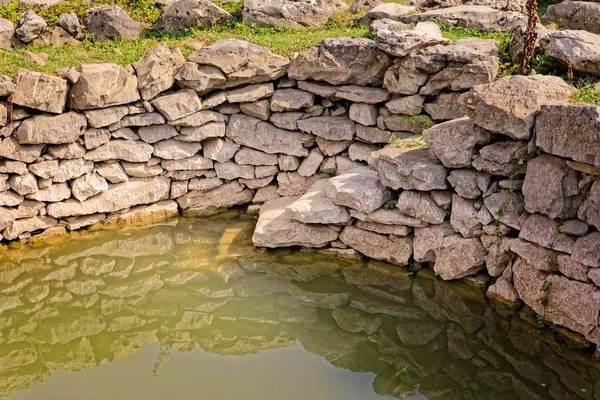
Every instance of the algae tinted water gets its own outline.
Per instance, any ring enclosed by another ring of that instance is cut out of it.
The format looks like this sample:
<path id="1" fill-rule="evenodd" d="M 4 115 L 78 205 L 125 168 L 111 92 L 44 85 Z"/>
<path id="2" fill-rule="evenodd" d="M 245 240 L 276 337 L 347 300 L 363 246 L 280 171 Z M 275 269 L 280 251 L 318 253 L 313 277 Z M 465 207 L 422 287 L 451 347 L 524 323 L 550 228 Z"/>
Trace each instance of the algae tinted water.
<path id="1" fill-rule="evenodd" d="M 179 219 L 150 227 L 88 233 L 54 245 L 9 249 L 1 256 L 0 277 L 0 396 L 12 399 L 59 400 L 116 399 L 328 399 L 544 399 L 596 399 L 600 396 L 599 369 L 586 342 L 573 336 L 568 339 L 549 328 L 539 330 L 533 316 L 525 311 L 513 313 L 494 309 L 480 289 L 461 282 L 441 282 L 426 270 L 409 277 L 406 270 L 383 263 L 336 259 L 301 250 L 262 251 L 250 246 L 254 220 L 232 213 L 206 220 Z"/>

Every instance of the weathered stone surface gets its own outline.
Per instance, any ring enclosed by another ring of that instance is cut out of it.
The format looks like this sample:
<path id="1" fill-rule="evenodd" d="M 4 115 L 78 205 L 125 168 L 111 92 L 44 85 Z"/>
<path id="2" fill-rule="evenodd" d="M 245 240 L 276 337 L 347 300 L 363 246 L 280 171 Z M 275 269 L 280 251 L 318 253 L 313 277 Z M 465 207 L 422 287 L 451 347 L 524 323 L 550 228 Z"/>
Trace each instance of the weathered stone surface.
<path id="1" fill-rule="evenodd" d="M 469 167 L 474 156 L 475 146 L 483 144 L 490 140 L 490 134 L 485 130 L 477 126 L 468 118 L 461 118 L 456 120 L 450 121 L 440 124 L 428 129 L 423 132 L 423 137 L 430 151 L 448 168 L 460 168 Z"/>
<path id="2" fill-rule="evenodd" d="M 407 96 L 397 97 L 389 101 L 385 104 L 386 108 L 393 114 L 416 115 L 421 114 L 425 97 L 418 95 L 413 95 L 411 96 Z"/>
<path id="3" fill-rule="evenodd" d="M 596 166 L 600 166 L 600 143 L 596 133 L 600 131 L 600 108 L 589 105 L 551 105 L 541 107 L 537 115 L 535 127 L 536 139 L 536 145 L 547 153 L 562 157 L 566 157 Z"/>
<path id="4" fill-rule="evenodd" d="M 160 43 L 149 50 L 132 66 L 135 68 L 138 78 L 138 88 L 140 89 L 141 97 L 146 100 L 151 100 L 162 92 L 172 87 L 175 82 L 175 75 L 180 67 L 184 64 L 185 60 L 181 52 L 177 49 L 172 52 L 169 50 L 165 43 Z"/>
<path id="5" fill-rule="evenodd" d="M 277 128 L 270 124 L 248 116 L 240 115 L 232 115 L 228 122 L 226 135 L 238 144 L 266 152 L 270 154 L 281 153 L 296 156 L 304 157 L 308 155 L 308 150 L 302 145 L 309 140 L 308 136 L 301 133 L 284 130 Z"/>
<path id="6" fill-rule="evenodd" d="M 31 218 L 21 219 L 11 222 L 8 228 L 3 231 L 2 234 L 5 239 L 10 240 L 16 239 L 17 237 L 23 233 L 29 232 L 33 232 L 46 229 L 56 225 L 56 219 L 45 216 L 37 216 Z"/>
<path id="7" fill-rule="evenodd" d="M 324 116 L 322 117 L 314 117 L 298 120 L 298 129 L 304 132 L 311 133 L 319 137 L 329 140 L 350 140 L 353 138 L 355 131 L 355 125 L 353 121 L 345 117 L 332 117 Z"/>
<path id="8" fill-rule="evenodd" d="M 466 107 L 458 101 L 458 100 L 462 93 L 440 93 L 433 102 L 425 104 L 423 108 L 428 115 L 434 120 L 451 120 L 461 118 L 466 114 Z"/>
<path id="9" fill-rule="evenodd" d="M 600 244 L 600 232 L 593 232 L 577 239 L 573 248 L 572 255 L 573 260 L 594 268 L 600 267 L 600 247 L 597 246 Z"/>
<path id="10" fill-rule="evenodd" d="M 75 142 L 83 133 L 86 127 L 86 118 L 82 115 L 74 112 L 71 112 L 57 116 L 43 115 L 38 115 L 23 122 L 19 127 L 17 133 L 17 137 L 20 143 L 25 144 L 59 144 Z"/>
<path id="11" fill-rule="evenodd" d="M 381 19 L 386 19 L 397 20 L 400 16 L 416 11 L 415 7 L 393 3 L 383 3 L 385 4 L 380 4 L 372 8 L 363 14 L 360 19 L 361 21 L 370 26 L 374 21 Z"/>
<path id="12" fill-rule="evenodd" d="M 84 140 L 86 149 L 91 150 L 96 148 L 108 142 L 112 136 L 110 132 L 106 129 L 102 129 L 88 128 L 84 133 Z"/>
<path id="13" fill-rule="evenodd" d="M 21 41 L 25 43 L 29 43 L 39 36 L 47 26 L 47 24 L 43 18 L 39 16 L 32 10 L 29 10 L 19 16 L 18 19 L 17 28 L 15 31 L 15 36 Z"/>
<path id="14" fill-rule="evenodd" d="M 485 172 L 481 172 L 469 169 L 458 169 L 450 172 L 448 179 L 449 182 L 459 196 L 468 199 L 478 199 L 482 194 L 486 192 L 490 184 L 491 175 Z"/>
<path id="15" fill-rule="evenodd" d="M 521 13 L 512 11 L 502 11 L 483 5 L 460 5 L 452 7 L 430 10 L 420 13 L 416 13 L 400 17 L 399 21 L 403 23 L 412 24 L 428 21 L 442 22 L 450 26 L 458 26 L 480 31 L 493 31 L 508 32 L 520 26 L 526 25 L 526 19 Z"/>
<path id="16" fill-rule="evenodd" d="M 94 167 L 94 163 L 90 161 L 87 161 L 82 158 L 78 158 L 72 159 L 61 160 L 58 165 L 56 172 L 52 174 L 51 178 L 53 182 L 63 183 L 69 180 L 74 179 L 82 175 L 91 171 Z"/>
<path id="17" fill-rule="evenodd" d="M 67 13 L 63 13 L 59 15 L 58 20 L 58 25 L 64 29 L 69 35 L 75 38 L 81 36 L 81 27 L 77 15 L 72 12 Z"/>
<path id="18" fill-rule="evenodd" d="M 219 162 L 223 163 L 233 158 L 240 146 L 228 138 L 223 139 L 217 138 L 212 138 L 205 141 L 204 142 L 203 154 L 205 158 L 211 159 Z M 246 177 L 244 178 L 252 179 L 253 177 Z"/>
<path id="19" fill-rule="evenodd" d="M 437 205 L 433 200 L 429 194 L 406 190 L 401 193 L 396 206 L 402 212 L 407 215 L 431 224 L 439 224 L 443 222 L 446 216 L 446 211 Z"/>
<path id="20" fill-rule="evenodd" d="M 235 153 L 235 162 L 240 165 L 253 165 L 257 166 L 266 165 L 278 165 L 278 159 L 277 155 L 273 154 L 268 154 L 261 151 L 245 147 L 243 147 Z"/>
<path id="21" fill-rule="evenodd" d="M 112 184 L 124 182 L 128 180 L 128 177 L 120 163 L 116 162 L 102 165 L 96 168 L 96 172 L 100 175 L 107 179 Z"/>
<path id="22" fill-rule="evenodd" d="M 587 74 L 600 76 L 600 63 L 598 60 L 600 56 L 600 36 L 583 30 L 559 30 L 561 31 L 550 32 L 539 40 L 546 54 L 565 65 L 569 66 L 572 70 Z"/>
<path id="23" fill-rule="evenodd" d="M 391 64 L 391 58 L 385 53 L 378 49 L 373 41 L 359 38 L 336 38 L 323 40 L 320 44 L 300 54 L 293 60 L 288 69 L 288 75 L 291 79 L 324 81 L 333 85 L 350 84 L 364 86 L 381 85 L 385 71 Z"/>
<path id="24" fill-rule="evenodd" d="M 105 144 L 85 154 L 84 159 L 96 162 L 110 160 L 122 160 L 132 162 L 143 162 L 147 161 L 151 158 L 154 148 L 146 143 L 139 141 L 135 141 L 118 139 L 116 140 L 112 140 Z"/>
<path id="25" fill-rule="evenodd" d="M 121 8 L 117 6 L 97 6 L 86 10 L 84 21 L 86 27 L 95 41 L 104 41 L 109 40 L 122 41 L 137 40 L 147 26 L 143 23 L 135 21 Z"/>
<path id="26" fill-rule="evenodd" d="M 179 206 L 185 210 L 183 214 L 192 216 L 197 215 L 212 215 L 223 211 L 236 205 L 250 203 L 253 197 L 253 192 L 235 181 L 219 186 L 212 190 L 199 193 L 190 192 L 184 196 L 177 199 Z"/>
<path id="27" fill-rule="evenodd" d="M 416 148 L 402 148 L 388 147 L 379 151 L 372 153 L 370 162 L 376 169 L 383 184 L 394 189 L 416 190 L 427 191 L 439 189 L 445 189 L 449 186 L 446 181 L 447 174 L 447 170 L 435 156 L 427 150 Z"/>
<path id="28" fill-rule="evenodd" d="M 34 175 L 30 174 L 24 175 L 14 175 L 10 177 L 8 181 L 10 188 L 16 192 L 20 195 L 24 196 L 33 193 L 35 193 L 38 189 L 37 181 Z"/>
<path id="29" fill-rule="evenodd" d="M 4 19 L 0 19 L 0 49 L 8 51 L 12 50 L 15 34 L 15 27 L 11 21 Z M 4 89 L 0 91 L 0 93 L 4 92 Z M 10 86 L 9 84 L 5 86 Z"/>
<path id="30" fill-rule="evenodd" d="M 500 303 L 509 308 L 516 309 L 520 307 L 521 303 L 520 298 L 517 292 L 511 283 L 502 277 L 501 277 L 496 280 L 496 282 L 487 289 L 486 296 Z"/>
<path id="31" fill-rule="evenodd" d="M 521 167 L 519 163 L 520 159 L 524 161 L 527 155 L 526 142 L 506 141 L 508 142 L 499 142 L 488 145 L 479 150 L 479 155 L 473 160 L 472 165 L 475 169 L 495 175 L 510 176 L 519 171 Z"/>
<path id="32" fill-rule="evenodd" d="M 273 95 L 271 99 L 271 111 L 276 112 L 293 111 L 312 106 L 314 103 L 314 94 L 300 89 L 278 89 Z"/>
<path id="33" fill-rule="evenodd" d="M 244 103 L 240 104 L 240 109 L 243 113 L 252 117 L 258 118 L 264 121 L 268 121 L 272 113 L 271 112 L 270 104 L 268 99 L 264 99 L 249 103 Z"/>
<path id="34" fill-rule="evenodd" d="M 291 204 L 287 206 L 287 211 L 292 219 L 307 224 L 329 224 L 346 223 L 351 219 L 350 214 L 345 207 L 334 204 L 327 196 L 325 192 L 328 185 L 327 181 L 320 180 L 315 182 L 307 192 Z"/>
<path id="35" fill-rule="evenodd" d="M 307 192 L 310 187 L 315 183 L 318 178 L 316 176 L 308 177 L 302 176 L 296 172 L 282 172 L 277 175 L 278 192 L 281 196 L 288 197 L 299 196 Z"/>
<path id="36" fill-rule="evenodd" d="M 17 74 L 15 78 L 15 88 L 12 102 L 22 106 L 53 113 L 62 113 L 66 103 L 68 90 L 68 84 L 66 80 L 61 78 L 27 70 L 22 68 Z"/>
<path id="37" fill-rule="evenodd" d="M 328 180 L 324 188 L 327 197 L 337 205 L 349 207 L 355 210 L 366 213 L 371 213 L 378 209 L 387 201 L 391 199 L 391 193 L 381 182 L 376 172 L 366 168 L 358 168 L 349 171 L 342 175 L 337 176 Z"/>
<path id="38" fill-rule="evenodd" d="M 137 77 L 118 65 L 109 63 L 99 63 L 97 64 L 81 64 L 77 70 L 81 75 L 78 80 L 71 88 L 70 97 L 72 105 L 75 109 L 84 110 L 107 107 L 134 102 L 140 99 L 140 95 L 138 91 L 138 81 Z"/>
<path id="39" fill-rule="evenodd" d="M 494 277 L 498 277 L 502 275 L 512 262 L 516 256 L 512 253 L 510 249 L 513 239 L 511 238 L 488 235 L 482 235 L 480 239 L 486 251 L 485 262 L 488 273 Z"/>
<path id="40" fill-rule="evenodd" d="M 180 0 L 174 2 L 166 7 L 161 13 L 154 25 L 153 28 L 171 35 L 177 35 L 182 33 L 189 28 L 195 28 L 206 29 L 223 23 L 231 17 L 229 13 L 207 0 Z"/>
<path id="41" fill-rule="evenodd" d="M 253 166 L 245 165 L 240 166 L 232 162 L 225 162 L 221 163 L 215 163 L 215 170 L 218 177 L 225 180 L 233 180 L 239 178 L 248 179 L 250 180 L 255 178 Z"/>
<path id="42" fill-rule="evenodd" d="M 440 29 L 435 23 L 427 22 L 420 22 L 413 26 L 387 19 L 382 19 L 374 22 L 372 26 L 375 42 L 380 49 L 396 57 L 402 57 L 426 47 L 433 46 L 440 44 L 451 44 L 450 40 L 442 37 Z"/>
<path id="43" fill-rule="evenodd" d="M 590 190 L 590 194 L 581 205 L 577 213 L 578 218 L 598 228 L 600 225 L 600 183 L 597 181 L 595 181 L 592 186 Z M 581 229 L 585 235 L 585 229 Z"/>
<path id="44" fill-rule="evenodd" d="M 167 120 L 172 121 L 186 117 L 201 110 L 202 106 L 200 99 L 195 91 L 191 90 L 184 90 L 175 93 L 160 97 L 152 101 L 152 104 Z"/>
<path id="45" fill-rule="evenodd" d="M 519 236 L 519 238 L 535 243 L 543 247 L 557 251 L 571 253 L 574 244 L 574 240 L 564 234 L 559 233 L 557 223 L 546 216 L 538 214 L 532 214 L 523 222 Z"/>
<path id="46" fill-rule="evenodd" d="M 532 213 L 539 212 L 545 214 L 554 219 L 556 218 L 567 219 L 575 216 L 582 200 L 577 182 L 578 182 L 577 173 L 568 167 L 562 159 L 547 155 L 543 155 L 530 160 L 527 164 L 527 171 L 522 189 L 525 200 L 525 207 L 528 212 Z"/>
<path id="47" fill-rule="evenodd" d="M 70 216 L 76 216 L 117 211 L 137 205 L 142 204 L 149 204 L 157 202 L 162 199 L 167 198 L 170 190 L 170 182 L 167 178 L 161 177 L 153 178 L 131 178 L 126 182 L 114 185 L 107 190 L 92 198 L 80 203 L 76 200 L 59 203 L 54 203 L 47 206 L 48 214 L 55 218 L 62 218 Z"/>
<path id="48" fill-rule="evenodd" d="M 575 92 L 575 88 L 560 78 L 553 76 L 534 75 L 532 76 L 510 76 L 489 84 L 474 87 L 462 100 L 466 106 L 468 114 L 474 123 L 493 133 L 504 134 L 516 140 L 529 140 L 535 114 L 542 104 L 569 104 L 571 98 Z"/>
<path id="49" fill-rule="evenodd" d="M 373 126 L 377 124 L 378 110 L 375 105 L 368 104 L 354 103 L 350 106 L 349 113 L 349 118 L 354 121 L 360 124 L 367 126 Z"/>
<path id="50" fill-rule="evenodd" d="M 453 195 L 452 202 L 452 207 L 450 215 L 450 221 L 453 228 L 464 237 L 468 238 L 478 236 L 482 233 L 482 226 L 477 217 L 478 210 L 475 206 L 475 201 L 471 200 L 465 199 L 457 195 Z"/>
<path id="51" fill-rule="evenodd" d="M 536 268 L 542 271 L 551 271 L 557 267 L 557 257 L 559 253 L 519 239 L 516 239 L 511 242 L 510 249 L 512 252 L 516 254 L 533 268 Z"/>
<path id="52" fill-rule="evenodd" d="M 202 65 L 192 62 L 186 62 L 176 71 L 175 80 L 180 87 L 193 89 L 202 94 L 207 93 L 225 84 L 227 80 L 224 74 L 218 68 L 207 65 Z M 222 93 L 218 93 L 212 99 L 207 101 L 211 108 L 225 101 L 224 94 Z"/>
<path id="53" fill-rule="evenodd" d="M 271 81 L 281 77 L 285 74 L 289 61 L 287 58 L 271 53 L 268 49 L 255 45 L 246 41 L 234 39 L 222 39 L 207 47 L 200 48 L 188 57 L 188 61 L 194 62 L 203 65 L 209 65 L 220 69 L 227 79 L 223 87 L 233 87 L 247 84 L 265 82 Z"/>
<path id="54" fill-rule="evenodd" d="M 527 217 L 524 199 L 522 194 L 519 192 L 510 193 L 505 191 L 494 193 L 484 198 L 484 205 L 490 213 L 495 219 L 512 228 L 516 229 L 520 229 L 523 222 Z"/>
<path id="55" fill-rule="evenodd" d="M 90 197 L 108 190 L 108 184 L 106 180 L 98 174 L 94 173 L 88 173 L 74 180 L 71 185 L 72 194 L 78 201 L 82 202 Z"/>
<path id="56" fill-rule="evenodd" d="M 411 256 L 412 250 L 411 241 L 401 237 L 389 236 L 389 237 L 350 226 L 346 226 L 340 235 L 340 240 L 350 247 L 371 258 L 386 261 L 398 265 L 406 265 Z"/>
<path id="57" fill-rule="evenodd" d="M 301 163 L 297 171 L 300 176 L 308 177 L 316 174 L 324 158 L 323 153 L 322 155 L 321 151 L 317 148 L 311 150 L 309 154 Z"/>
<path id="58" fill-rule="evenodd" d="M 341 86 L 335 94 L 336 98 L 345 99 L 349 101 L 370 104 L 375 104 L 383 102 L 389 99 L 390 93 L 386 89 L 365 87 L 356 85 Z"/>
<path id="59" fill-rule="evenodd" d="M 599 20 L 600 16 L 600 5 L 593 2 L 573 1 L 566 1 L 559 3 L 550 5 L 542 18 L 543 23 L 555 23 L 563 29 L 570 30 L 584 30 L 592 33 L 599 34 L 600 30 Z"/>
<path id="60" fill-rule="evenodd" d="M 243 6 L 242 15 L 244 22 L 249 25 L 255 24 L 259 26 L 280 26 L 295 29 L 300 29 L 310 27 L 321 27 L 326 24 L 332 14 L 331 11 L 320 7 L 313 2 L 302 2 L 290 0 L 246 0 Z"/>
<path id="61" fill-rule="evenodd" d="M 419 228 L 415 229 L 415 237 L 413 242 L 414 254 L 415 260 L 421 262 L 435 262 L 434 266 L 434 270 L 439 273 L 440 277 L 445 280 L 459 279 L 467 276 L 474 275 L 482 269 L 485 261 L 485 250 L 481 242 L 478 238 L 465 238 L 456 234 L 448 222 L 424 228 Z"/>
<path id="62" fill-rule="evenodd" d="M 166 139 L 158 142 L 154 144 L 152 154 L 157 157 L 167 160 L 178 160 L 191 157 L 197 153 L 202 147 L 201 143 L 191 142 L 184 142 L 174 139 Z"/>
<path id="63" fill-rule="evenodd" d="M 388 143 L 393 134 L 392 132 L 377 128 L 373 127 L 367 127 L 359 125 L 356 125 L 356 137 L 367 143 L 379 144 Z"/>
<path id="64" fill-rule="evenodd" d="M 0 144 L 0 156 L 10 160 L 26 162 L 30 163 L 36 160 L 40 155 L 45 145 L 23 145 L 19 144 L 16 138 L 10 137 L 6 137 Z"/>
<path id="65" fill-rule="evenodd" d="M 259 218 L 252 238 L 255 246 L 262 247 L 283 247 L 300 245 L 306 247 L 322 247 L 338 238 L 339 233 L 325 226 L 304 224 L 292 219 L 287 212 L 287 207 L 297 200 L 297 197 L 283 198 L 269 201 L 264 204 L 260 211 Z"/>
<path id="66" fill-rule="evenodd" d="M 128 175 L 132 177 L 141 177 L 139 178 L 147 177 L 151 177 L 159 175 L 164 171 L 160 164 L 153 165 L 149 165 L 146 163 L 131 163 L 122 161 L 121 164 L 123 168 Z"/>

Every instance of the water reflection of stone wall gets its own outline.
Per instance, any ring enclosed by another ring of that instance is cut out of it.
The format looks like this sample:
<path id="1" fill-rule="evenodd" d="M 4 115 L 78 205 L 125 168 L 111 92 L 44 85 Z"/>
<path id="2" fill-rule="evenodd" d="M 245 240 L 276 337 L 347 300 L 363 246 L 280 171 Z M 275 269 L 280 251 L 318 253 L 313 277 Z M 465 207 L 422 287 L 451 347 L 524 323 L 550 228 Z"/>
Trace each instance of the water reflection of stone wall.
<path id="1" fill-rule="evenodd" d="M 384 263 L 359 260 L 338 262 L 309 252 L 287 250 L 268 253 L 251 247 L 252 221 L 215 219 L 199 224 L 183 219 L 172 223 L 141 230 L 126 230 L 120 233 L 96 232 L 56 246 L 9 250 L 3 255 L 0 273 L 0 397 L 48 378 L 51 369 L 78 371 L 100 365 L 103 360 L 120 361 L 140 352 L 142 344 L 158 342 L 171 351 L 190 351 L 197 346 L 218 354 L 243 355 L 300 342 L 308 351 L 323 357 L 338 368 L 375 372 L 374 391 L 401 399 L 419 390 L 429 399 L 595 399 L 600 396 L 599 371 L 584 340 L 538 329 L 534 320 L 523 311 L 514 314 L 494 310 L 483 296 L 483 290 L 462 282 L 442 282 L 423 270 L 413 279 L 403 270 Z"/>

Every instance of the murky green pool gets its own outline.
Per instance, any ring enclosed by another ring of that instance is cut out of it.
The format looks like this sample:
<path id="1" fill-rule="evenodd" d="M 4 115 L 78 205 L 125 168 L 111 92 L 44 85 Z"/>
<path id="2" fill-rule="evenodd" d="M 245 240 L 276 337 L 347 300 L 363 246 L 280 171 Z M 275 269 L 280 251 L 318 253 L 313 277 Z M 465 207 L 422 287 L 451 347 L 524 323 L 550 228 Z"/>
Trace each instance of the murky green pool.
<path id="1" fill-rule="evenodd" d="M 496 399 L 599 399 L 600 393 L 599 368 L 585 342 L 574 337 L 569 339 L 548 328 L 539 330 L 534 318 L 524 311 L 513 314 L 495 310 L 479 288 L 460 282 L 442 282 L 424 270 L 411 277 L 403 269 L 382 263 L 336 259 L 301 250 L 263 251 L 250 246 L 254 220 L 234 212 L 206 220 L 180 219 L 150 227 L 88 233 L 58 245 L 9 249 L 2 257 L 0 277 L 0 396 L 12 399 L 48 400 L 123 399 L 235 399 L 254 400 L 285 399 Z"/>

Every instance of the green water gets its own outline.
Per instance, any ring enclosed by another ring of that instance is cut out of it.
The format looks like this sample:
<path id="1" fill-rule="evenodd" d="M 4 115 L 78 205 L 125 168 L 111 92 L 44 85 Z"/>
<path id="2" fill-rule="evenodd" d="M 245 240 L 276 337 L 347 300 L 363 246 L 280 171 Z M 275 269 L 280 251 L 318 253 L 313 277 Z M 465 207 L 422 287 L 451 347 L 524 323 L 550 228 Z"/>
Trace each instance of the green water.
<path id="1" fill-rule="evenodd" d="M 285 399 L 445 399 L 600 399 L 600 371 L 586 342 L 560 335 L 553 328 L 538 329 L 535 318 L 525 311 L 513 313 L 495 309 L 484 297 L 483 289 L 460 282 L 442 282 L 426 269 L 411 277 L 406 270 L 383 263 L 336 259 L 301 250 L 262 251 L 250 246 L 254 220 L 234 212 L 206 220 L 179 219 L 150 227 L 88 233 L 56 245 L 9 249 L 2 255 L 0 271 L 0 396 L 10 399 L 57 400 L 118 399 L 233 399 L 256 400 Z"/>

